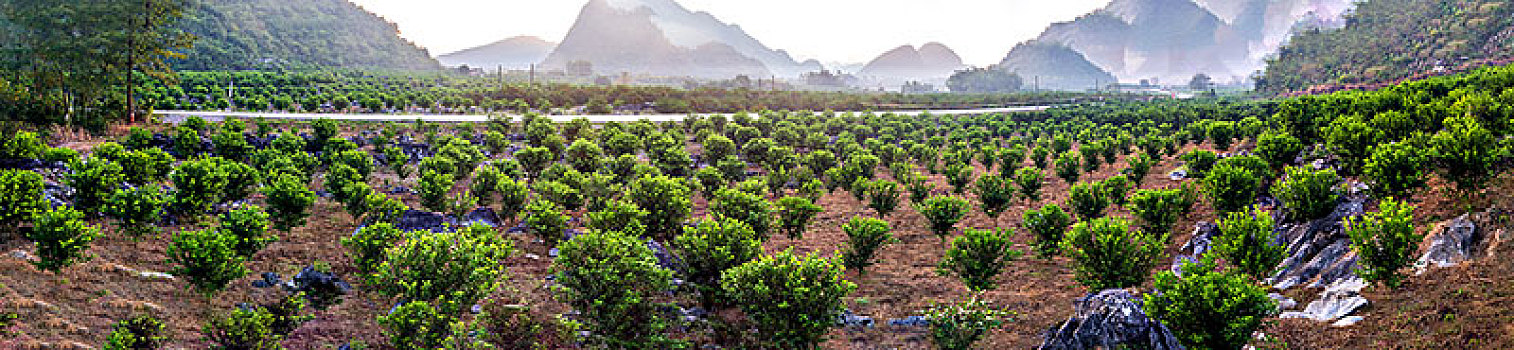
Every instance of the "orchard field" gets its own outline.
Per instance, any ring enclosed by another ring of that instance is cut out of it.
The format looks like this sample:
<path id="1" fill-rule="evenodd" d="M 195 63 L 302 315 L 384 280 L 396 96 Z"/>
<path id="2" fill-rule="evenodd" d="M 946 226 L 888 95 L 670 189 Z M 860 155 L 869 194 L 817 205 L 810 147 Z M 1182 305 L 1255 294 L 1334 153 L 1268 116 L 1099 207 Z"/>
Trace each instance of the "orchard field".
<path id="1" fill-rule="evenodd" d="M 1514 113 L 1514 68 L 1493 68 L 1463 75 L 1410 82 L 1379 90 L 1261 101 L 1216 99 L 1098 102 L 1023 113 L 951 116 L 769 111 L 659 123 L 556 123 L 535 114 L 477 124 L 296 122 L 244 120 L 116 127 L 103 138 L 21 127 L 0 142 L 0 252 L 0 347 L 11 348 L 462 348 L 1081 348 L 1101 346 L 1220 348 L 1511 347 L 1514 288 L 1503 242 L 1511 184 L 1507 170 Z M 1354 304 L 1342 314 L 1324 315 L 1303 303 L 1342 301 Z M 1477 233 L 1451 249 L 1442 237 L 1467 224 Z M 1099 318 L 1140 314 L 1124 328 L 1101 324 Z M 291 95 L 274 93 L 273 100 L 236 105 L 297 105 Z M 481 107 L 479 100 L 457 100 L 454 107 Z M 1446 250 L 1459 259 L 1421 257 Z"/>

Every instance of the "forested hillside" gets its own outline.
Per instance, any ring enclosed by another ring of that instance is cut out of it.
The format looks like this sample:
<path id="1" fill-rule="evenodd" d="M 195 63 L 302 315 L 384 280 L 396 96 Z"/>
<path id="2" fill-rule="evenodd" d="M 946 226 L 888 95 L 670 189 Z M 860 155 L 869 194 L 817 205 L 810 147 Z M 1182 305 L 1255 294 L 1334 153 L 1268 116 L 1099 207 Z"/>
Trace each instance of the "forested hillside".
<path id="1" fill-rule="evenodd" d="M 182 26 L 188 32 L 198 37 L 193 49 L 188 51 L 186 59 L 175 62 L 176 68 L 183 70 L 248 69 L 320 67 L 329 68 L 435 69 L 440 66 L 425 50 L 400 38 L 395 25 L 345 0 L 197 0 L 186 13 Z"/>
<path id="2" fill-rule="evenodd" d="M 1417 74 L 1455 68 L 1468 62 L 1509 57 L 1514 49 L 1514 7 L 1507 1 L 1485 0 L 1371 0 L 1360 3 L 1354 12 L 1347 16 L 1345 28 L 1335 30 L 1310 30 L 1297 35 L 1271 60 L 1257 84 L 1259 90 L 1274 92 L 1295 91 L 1322 84 L 1367 84 L 1393 81 Z"/>

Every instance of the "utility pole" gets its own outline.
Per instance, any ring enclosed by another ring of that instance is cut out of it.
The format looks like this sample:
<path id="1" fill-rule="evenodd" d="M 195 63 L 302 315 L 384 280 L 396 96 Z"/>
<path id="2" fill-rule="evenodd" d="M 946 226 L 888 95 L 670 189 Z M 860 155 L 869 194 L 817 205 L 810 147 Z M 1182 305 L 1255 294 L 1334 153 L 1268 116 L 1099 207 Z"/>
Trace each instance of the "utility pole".
<path id="1" fill-rule="evenodd" d="M 528 82 L 530 86 L 534 86 L 534 79 L 536 64 L 532 63 L 530 66 L 529 80 Z"/>

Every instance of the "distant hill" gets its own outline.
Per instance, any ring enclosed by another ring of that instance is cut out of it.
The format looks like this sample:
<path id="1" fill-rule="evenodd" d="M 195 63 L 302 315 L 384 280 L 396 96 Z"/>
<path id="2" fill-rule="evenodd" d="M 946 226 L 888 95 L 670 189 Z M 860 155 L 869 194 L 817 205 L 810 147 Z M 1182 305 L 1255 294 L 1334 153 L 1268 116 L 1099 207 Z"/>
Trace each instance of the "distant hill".
<path id="1" fill-rule="evenodd" d="M 1062 44 L 1051 42 L 1032 41 L 1016 45 L 997 68 L 1017 74 L 1022 78 L 1024 88 L 1029 89 L 1038 87 L 1044 90 L 1069 90 L 1074 91 L 1085 90 L 1117 82 L 1115 76 L 1090 62 L 1084 55 Z"/>
<path id="2" fill-rule="evenodd" d="M 1071 21 L 1051 24 L 1035 41 L 1060 44 L 1083 55 L 1089 62 L 1127 82 L 1150 79 L 1169 84 L 1180 84 L 1198 73 L 1204 73 L 1223 81 L 1242 81 L 1262 67 L 1264 58 L 1273 53 L 1295 27 L 1307 25 L 1328 26 L 1350 7 L 1350 0 L 1114 0 L 1104 7 Z"/>
<path id="3" fill-rule="evenodd" d="M 1476 61 L 1514 58 L 1514 5 L 1507 1 L 1475 0 L 1369 0 L 1359 4 L 1352 14 L 1346 17 L 1344 28 L 1333 30 L 1307 29 L 1293 38 L 1268 65 L 1258 84 L 1260 90 L 1271 92 L 1297 91 L 1319 84 L 1370 84 L 1388 82 L 1418 74 L 1449 70 L 1465 64 L 1474 65 Z"/>
<path id="4" fill-rule="evenodd" d="M 857 74 L 864 77 L 905 80 L 937 80 L 947 78 L 955 71 L 965 67 L 960 57 L 954 51 L 942 44 L 933 42 L 923 45 L 919 50 L 909 45 L 902 46 L 884 53 L 867 64 Z"/>
<path id="5" fill-rule="evenodd" d="M 253 69 L 288 67 L 329 67 L 422 70 L 439 69 L 439 65 L 425 50 L 399 37 L 396 25 L 346 0 L 201 0 L 193 2 L 181 24 L 184 30 L 198 37 L 193 48 L 187 51 L 187 58 L 173 62 L 175 68 L 184 70 Z"/>
<path id="6" fill-rule="evenodd" d="M 564 68 L 573 61 L 590 62 L 597 74 L 610 74 L 623 72 L 670 76 L 686 76 L 727 79 L 737 75 L 797 77 L 800 73 L 822 69 L 814 62 L 798 63 L 784 51 L 770 49 L 747 34 L 740 27 L 722 22 L 705 12 L 692 12 L 671 0 L 590 0 L 582 10 L 576 22 L 558 46 L 542 63 L 546 68 Z"/>
<path id="7" fill-rule="evenodd" d="M 510 38 L 481 46 L 439 56 L 437 59 L 442 65 L 452 67 L 466 65 L 471 67 L 492 69 L 501 66 L 507 69 L 517 69 L 528 68 L 530 65 L 540 63 L 556 48 L 557 44 L 535 37 L 522 36 Z"/>

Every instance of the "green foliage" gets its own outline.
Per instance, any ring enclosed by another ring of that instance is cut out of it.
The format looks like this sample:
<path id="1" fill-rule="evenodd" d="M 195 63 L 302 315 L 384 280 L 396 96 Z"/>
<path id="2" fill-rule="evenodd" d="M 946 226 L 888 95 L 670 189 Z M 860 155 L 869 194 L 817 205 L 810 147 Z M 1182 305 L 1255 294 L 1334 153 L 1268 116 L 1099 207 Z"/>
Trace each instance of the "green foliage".
<path id="1" fill-rule="evenodd" d="M 968 163 L 951 163 L 944 171 L 948 184 L 952 186 L 954 193 L 959 195 L 965 192 L 967 185 L 971 184 L 973 169 Z"/>
<path id="2" fill-rule="evenodd" d="M 1127 194 L 1130 190 L 1132 186 L 1129 178 L 1122 174 L 1109 177 L 1099 183 L 1105 193 L 1106 198 L 1114 205 L 1121 206 L 1125 205 L 1127 201 Z"/>
<path id="3" fill-rule="evenodd" d="M 229 181 L 229 175 L 217 159 L 208 158 L 183 162 L 170 176 L 175 186 L 172 202 L 177 211 L 185 215 L 196 216 L 203 214 L 220 200 L 223 193 L 228 189 Z"/>
<path id="4" fill-rule="evenodd" d="M 1426 179 L 1426 171 L 1423 165 L 1427 157 L 1421 148 L 1406 142 L 1396 142 L 1375 146 L 1366 161 L 1363 174 L 1381 193 L 1391 196 L 1404 196 L 1410 190 L 1424 186 Z"/>
<path id="5" fill-rule="evenodd" d="M 427 209 L 436 212 L 446 212 L 447 206 L 445 201 L 455 183 L 453 175 L 441 173 L 425 169 L 422 173 L 416 188 L 422 206 Z"/>
<path id="6" fill-rule="evenodd" d="M 87 158 L 69 165 L 69 167 L 73 172 L 66 175 L 65 182 L 74 189 L 74 205 L 83 210 L 89 212 L 95 212 L 121 184 L 124 180 L 122 167 L 116 163 L 107 161 L 101 158 Z"/>
<path id="7" fill-rule="evenodd" d="M 1188 177 L 1195 178 L 1202 178 L 1207 177 L 1207 175 L 1218 161 L 1218 157 L 1214 152 L 1206 150 L 1193 150 L 1181 156 L 1181 159 L 1186 163 L 1186 167 L 1188 171 Z"/>
<path id="8" fill-rule="evenodd" d="M 1043 174 L 1038 168 L 1026 167 L 1015 171 L 1014 176 L 1014 184 L 1018 187 L 1020 195 L 1032 201 L 1038 201 L 1041 195 L 1041 191 L 1043 184 Z"/>
<path id="9" fill-rule="evenodd" d="M 1215 240 L 1212 252 L 1253 280 L 1260 281 L 1270 276 L 1272 272 L 1285 257 L 1286 247 L 1274 245 L 1274 222 L 1270 214 L 1259 210 L 1231 213 L 1219 222 L 1220 235 Z"/>
<path id="10" fill-rule="evenodd" d="M 1275 169 L 1280 168 L 1293 161 L 1298 154 L 1303 150 L 1304 146 L 1301 141 L 1285 131 L 1269 130 L 1258 137 L 1254 153 L 1268 162 L 1271 167 Z"/>
<path id="11" fill-rule="evenodd" d="M 580 312 L 591 335 L 589 342 L 596 346 L 612 348 L 653 348 L 676 345 L 662 333 L 670 323 L 653 298 L 664 293 L 670 288 L 671 272 L 658 266 L 656 256 L 643 240 L 623 233 L 611 231 L 579 235 L 559 246 L 559 256 L 554 262 L 553 268 L 558 285 L 555 289 L 562 301 Z"/>
<path id="12" fill-rule="evenodd" d="M 671 239 L 676 233 L 680 232 L 684 220 L 688 218 L 692 210 L 692 204 L 690 200 L 690 190 L 682 181 L 664 176 L 644 176 L 631 182 L 626 194 L 636 205 L 650 213 L 643 222 L 647 228 L 647 233 L 653 237 L 665 241 Z"/>
<path id="13" fill-rule="evenodd" d="M 1014 244 L 1010 239 L 1014 232 L 1007 229 L 985 230 L 968 229 L 962 236 L 953 239 L 938 268 L 941 275 L 954 276 L 961 280 L 970 290 L 980 291 L 996 289 L 994 279 L 1012 260 L 1020 257 L 1024 253 L 1013 249 Z"/>
<path id="14" fill-rule="evenodd" d="M 855 284 L 843 279 L 844 267 L 837 258 L 823 258 L 813 255 L 800 257 L 789 250 L 773 255 L 768 255 L 726 271 L 722 277 L 722 287 L 741 307 L 768 346 L 779 348 L 813 348 L 820 344 L 844 308 L 844 298 L 857 288 Z"/>
<path id="15" fill-rule="evenodd" d="M 1144 178 L 1149 174 L 1152 167 L 1156 164 L 1157 160 L 1151 156 L 1146 154 L 1136 154 L 1130 156 L 1126 159 L 1128 167 L 1125 171 L 1135 183 L 1137 188 Z"/>
<path id="16" fill-rule="evenodd" d="M 1135 218 L 1140 219 L 1143 231 L 1153 233 L 1168 234 L 1175 223 L 1183 216 L 1190 213 L 1195 202 L 1194 194 L 1190 188 L 1185 187 L 1174 189 L 1145 189 L 1136 191 L 1129 199 L 1127 207 Z"/>
<path id="17" fill-rule="evenodd" d="M 1104 216 L 1105 209 L 1109 206 L 1110 202 L 1107 196 L 1107 192 L 1101 183 L 1082 183 L 1074 184 L 1069 190 L 1068 206 L 1074 211 L 1081 220 L 1085 221 L 1090 220 Z"/>
<path id="18" fill-rule="evenodd" d="M 773 224 L 773 209 L 771 204 L 761 196 L 734 189 L 722 189 L 717 191 L 714 198 L 710 201 L 709 208 L 711 213 L 723 217 L 733 218 L 750 226 L 760 239 L 765 241 L 769 237 Z"/>
<path id="19" fill-rule="evenodd" d="M 811 220 L 823 210 L 819 205 L 814 204 L 812 200 L 805 198 L 789 196 L 779 199 L 776 204 L 776 209 L 779 215 L 779 225 L 781 229 L 789 238 L 797 240 L 802 239 L 803 234 Z"/>
<path id="20" fill-rule="evenodd" d="M 1063 152 L 1056 160 L 1055 164 L 1056 168 L 1056 175 L 1068 183 L 1076 183 L 1081 175 L 1080 167 L 1081 161 L 1079 157 L 1076 153 L 1068 152 Z"/>
<path id="21" fill-rule="evenodd" d="M 148 315 L 141 315 L 117 322 L 102 347 L 108 350 L 147 350 L 158 349 L 164 346 L 170 339 L 165 333 L 165 325 L 155 317 Z"/>
<path id="22" fill-rule="evenodd" d="M 1443 176 L 1455 183 L 1457 188 L 1463 191 L 1469 191 L 1478 188 L 1490 178 L 1502 151 L 1496 138 L 1491 131 L 1486 129 L 1475 119 L 1467 117 L 1448 117 L 1443 123 L 1445 129 L 1434 134 L 1430 139 L 1428 152 L 1430 159 L 1439 165 Z"/>
<path id="23" fill-rule="evenodd" d="M 456 316 L 440 310 L 449 305 L 438 305 L 422 300 L 415 300 L 400 305 L 390 314 L 382 315 L 377 318 L 377 323 L 385 328 L 384 334 L 388 337 L 390 346 L 397 348 L 424 349 L 441 349 L 446 343 L 457 320 Z"/>
<path id="24" fill-rule="evenodd" d="M 526 172 L 534 176 L 546 168 L 555 158 L 550 150 L 544 147 L 529 147 L 518 150 L 514 154 L 514 159 L 518 160 Z"/>
<path id="25" fill-rule="evenodd" d="M 389 297 L 399 297 L 406 300 L 434 302 L 439 306 L 460 305 L 465 308 L 493 292 L 497 284 L 506 274 L 503 262 L 515 249 L 491 227 L 475 224 L 453 232 L 414 231 L 407 234 L 402 244 L 389 247 L 385 253 L 386 257 L 373 277 L 377 291 Z M 457 313 L 463 309 L 444 309 L 444 313 Z"/>
<path id="26" fill-rule="evenodd" d="M 1217 166 L 1204 178 L 1203 189 L 1217 212 L 1222 213 L 1229 213 L 1243 210 L 1250 206 L 1256 198 L 1256 194 L 1261 178 L 1250 170 L 1228 164 L 1222 164 Z"/>
<path id="27" fill-rule="evenodd" d="M 925 317 L 930 320 L 930 337 L 935 348 L 945 350 L 964 350 L 968 349 L 991 331 L 1000 327 L 1013 316 L 1013 312 L 991 308 L 981 299 L 976 296 L 958 303 L 933 304 L 931 308 L 924 311 Z"/>
<path id="28" fill-rule="evenodd" d="M 36 133 L 28 131 L 20 131 L 0 143 L 0 158 L 7 159 L 39 159 L 48 147 Z"/>
<path id="29" fill-rule="evenodd" d="M 279 343 L 284 336 L 274 332 L 273 325 L 277 321 L 272 313 L 260 308 L 247 309 L 237 308 L 228 313 L 211 318 L 202 328 L 202 333 L 207 340 L 213 344 L 212 349 L 232 350 L 237 349 L 270 350 L 283 349 Z"/>
<path id="30" fill-rule="evenodd" d="M 1009 205 L 1013 200 L 1015 190 L 1010 180 L 1002 176 L 990 174 L 979 178 L 974 189 L 981 205 L 980 209 L 991 218 L 997 219 L 1000 214 L 1007 210 Z M 1035 173 L 1039 176 L 1039 170 Z M 1036 184 L 1039 185 L 1038 179 Z"/>
<path id="31" fill-rule="evenodd" d="M 173 275 L 185 277 L 191 285 L 204 294 L 211 295 L 224 289 L 228 283 L 247 274 L 248 270 L 243 264 L 246 258 L 237 252 L 238 238 L 217 229 L 196 230 L 181 231 L 175 234 L 167 250 L 168 261 L 174 265 Z"/>
<path id="32" fill-rule="evenodd" d="M 382 148 L 382 152 L 385 157 L 385 160 L 390 167 L 392 172 L 401 180 L 408 178 L 410 174 L 406 166 L 410 159 L 409 155 L 404 152 L 401 148 L 394 146 Z"/>
<path id="33" fill-rule="evenodd" d="M 927 220 L 933 233 L 944 242 L 955 225 L 967 214 L 970 207 L 966 200 L 958 197 L 942 196 L 933 196 L 915 205 L 915 209 L 923 215 Z"/>
<path id="34" fill-rule="evenodd" d="M 688 280 L 698 286 L 704 306 L 711 307 L 722 305 L 727 300 L 719 285 L 722 272 L 757 258 L 762 252 L 762 242 L 750 226 L 738 220 L 727 218 L 702 220 L 697 226 L 685 228 L 683 233 L 675 238 L 671 243 L 672 247 L 679 252 L 679 256 L 688 268 L 685 274 Z"/>
<path id="35" fill-rule="evenodd" d="M 172 138 L 174 152 L 182 159 L 187 159 L 192 158 L 197 155 L 202 151 L 202 140 L 197 130 L 181 126 L 177 128 Z"/>
<path id="36" fill-rule="evenodd" d="M 1022 225 L 1036 237 L 1035 247 L 1039 255 L 1044 258 L 1049 258 L 1056 255 L 1060 252 L 1060 247 L 1067 229 L 1072 223 L 1071 217 L 1055 204 L 1049 204 L 1039 209 L 1026 210 L 1022 216 Z"/>
<path id="37" fill-rule="evenodd" d="M 584 199 L 582 194 L 576 189 L 566 184 L 555 181 L 537 181 L 532 186 L 540 199 L 551 202 L 569 211 L 575 211 L 583 206 Z"/>
<path id="38" fill-rule="evenodd" d="M 235 240 L 234 249 L 238 255 L 250 260 L 252 256 L 265 247 L 271 242 L 276 241 L 279 237 L 268 232 L 270 227 L 269 216 L 262 208 L 255 206 L 245 206 L 230 211 L 221 215 L 218 229 L 224 234 L 229 235 Z"/>
<path id="39" fill-rule="evenodd" d="M 22 170 L 0 170 L 0 223 L 11 228 L 18 227 L 20 222 L 30 220 L 35 215 L 47 209 L 48 204 L 44 197 L 44 180 L 42 176 L 34 171 Z"/>
<path id="40" fill-rule="evenodd" d="M 575 323 L 564 319 L 560 316 L 548 313 L 541 309 L 519 304 L 513 304 L 497 299 L 492 299 L 482 303 L 482 313 L 475 317 L 472 325 L 478 335 L 480 341 L 496 348 L 507 349 L 526 349 L 539 350 L 568 348 L 572 346 L 577 334 Z"/>
<path id="41" fill-rule="evenodd" d="M 1359 169 L 1367 154 L 1368 148 L 1377 143 L 1380 138 L 1380 132 L 1370 125 L 1359 116 L 1355 115 L 1347 115 L 1336 118 L 1320 131 L 1324 139 L 1326 148 L 1340 159 L 1343 167 L 1349 172 L 1354 172 Z"/>
<path id="42" fill-rule="evenodd" d="M 361 273 L 370 274 L 377 271 L 386 258 L 386 250 L 390 247 L 396 245 L 403 237 L 403 233 L 392 224 L 387 222 L 379 222 L 359 229 L 353 236 L 342 238 L 341 244 L 349 250 L 347 255 L 352 259 L 354 264 Z"/>
<path id="43" fill-rule="evenodd" d="M 99 237 L 99 229 L 83 221 L 84 213 L 67 206 L 37 213 L 32 220 L 34 227 L 25 237 L 33 242 L 37 251 L 38 260 L 31 263 L 38 269 L 58 273 L 61 269 L 90 259 L 90 255 L 85 252 L 93 240 Z"/>
<path id="44" fill-rule="evenodd" d="M 646 228 L 642 222 L 649 213 L 626 200 L 616 199 L 608 202 L 601 211 L 590 212 L 586 214 L 587 222 L 586 227 L 591 230 L 601 232 L 616 231 L 635 236 L 640 236 L 645 233 Z"/>
<path id="45" fill-rule="evenodd" d="M 157 186 L 143 186 L 131 189 L 118 189 L 107 201 L 104 212 L 117 219 L 121 228 L 127 233 L 133 236 L 140 236 L 157 232 L 158 228 L 155 224 L 160 218 L 163 212 L 163 207 L 167 201 L 167 197 L 161 192 Z"/>
<path id="46" fill-rule="evenodd" d="M 122 168 L 125 181 L 134 184 L 146 184 L 163 180 L 171 173 L 175 159 L 167 153 L 157 148 L 147 148 L 134 151 L 124 152 L 119 159 L 115 160 Z"/>
<path id="47" fill-rule="evenodd" d="M 1286 169 L 1287 175 L 1283 180 L 1275 184 L 1272 189 L 1273 195 L 1283 202 L 1293 219 L 1310 220 L 1328 215 L 1335 209 L 1339 195 L 1335 189 L 1341 179 L 1332 169 L 1314 170 L 1308 167 L 1290 167 Z"/>
<path id="48" fill-rule="evenodd" d="M 1163 271 L 1156 276 L 1154 286 L 1161 293 L 1152 293 L 1145 296 L 1143 308 L 1147 314 L 1159 320 L 1173 331 L 1183 345 L 1192 348 L 1219 349 L 1236 349 L 1244 347 L 1253 337 L 1254 332 L 1261 328 L 1265 319 L 1271 316 L 1276 308 L 1274 301 L 1267 296 L 1267 290 L 1255 284 L 1245 275 L 1231 271 L 1217 271 L 1212 261 L 1188 263 L 1181 267 L 1181 276 L 1170 271 Z"/>
<path id="49" fill-rule="evenodd" d="M 1073 260 L 1076 281 L 1094 291 L 1136 287 L 1146 280 L 1148 273 L 1157 263 L 1163 253 L 1165 236 L 1157 236 L 1139 231 L 1132 231 L 1125 219 L 1105 217 L 1078 223 L 1065 238 L 1063 249 Z"/>
<path id="50" fill-rule="evenodd" d="M 1413 263 L 1414 255 L 1424 236 L 1417 233 L 1413 223 L 1413 214 L 1414 206 L 1389 198 L 1379 202 L 1379 212 L 1372 212 L 1356 218 L 1348 218 L 1345 223 L 1347 234 L 1350 238 L 1352 248 L 1358 253 L 1360 269 L 1356 272 L 1368 281 L 1381 283 L 1391 288 L 1395 288 L 1401 283 L 1402 277 L 1399 270 Z"/>
<path id="51" fill-rule="evenodd" d="M 567 228 L 567 216 L 562 213 L 563 208 L 551 201 L 543 200 L 533 200 L 526 206 L 525 210 L 528 215 L 524 221 L 526 225 L 534 235 L 543 240 L 548 247 L 554 247 L 564 238 L 564 233 Z"/>
<path id="52" fill-rule="evenodd" d="M 895 182 L 883 180 L 877 181 L 870 181 L 865 187 L 864 191 L 869 200 L 868 207 L 874 210 L 880 218 L 885 218 L 896 209 L 900 201 L 901 189 L 899 184 Z"/>
<path id="53" fill-rule="evenodd" d="M 271 210 L 271 217 L 274 229 L 288 231 L 293 228 L 303 226 L 316 199 L 315 193 L 308 188 L 296 177 L 289 175 L 280 175 L 268 186 L 264 187 L 262 191 L 265 197 L 265 202 Z"/>
<path id="54" fill-rule="evenodd" d="M 890 233 L 891 229 L 888 223 L 880 219 L 861 217 L 853 217 L 850 221 L 843 225 L 842 229 L 848 238 L 846 247 L 842 254 L 842 261 L 845 268 L 858 270 L 859 274 L 866 275 L 865 269 L 875 263 L 871 262 L 877 251 L 887 244 L 898 241 Z"/>

